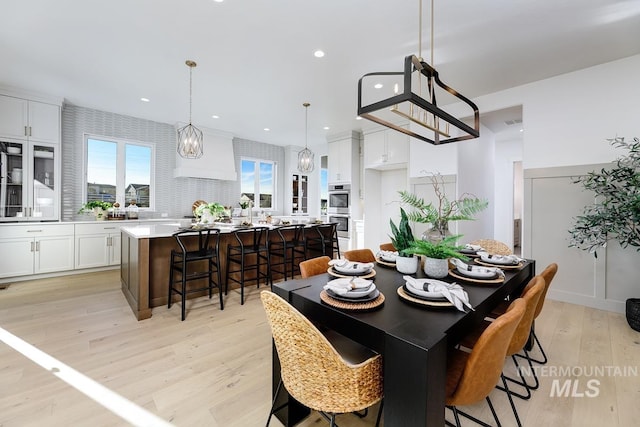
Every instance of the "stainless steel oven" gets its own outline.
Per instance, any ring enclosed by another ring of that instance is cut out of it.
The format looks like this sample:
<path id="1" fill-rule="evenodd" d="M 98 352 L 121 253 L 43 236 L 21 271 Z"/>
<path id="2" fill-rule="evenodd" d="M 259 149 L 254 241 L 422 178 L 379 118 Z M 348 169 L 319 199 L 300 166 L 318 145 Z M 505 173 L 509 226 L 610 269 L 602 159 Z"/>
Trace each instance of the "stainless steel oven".
<path id="1" fill-rule="evenodd" d="M 337 224 L 336 228 L 338 237 L 350 238 L 350 229 L 351 225 L 350 220 L 350 216 L 342 214 L 328 214 L 328 222 Z"/>
<path id="2" fill-rule="evenodd" d="M 328 208 L 327 212 L 330 214 L 349 214 L 350 212 L 351 199 L 350 190 L 350 184 L 330 184 L 328 191 Z"/>

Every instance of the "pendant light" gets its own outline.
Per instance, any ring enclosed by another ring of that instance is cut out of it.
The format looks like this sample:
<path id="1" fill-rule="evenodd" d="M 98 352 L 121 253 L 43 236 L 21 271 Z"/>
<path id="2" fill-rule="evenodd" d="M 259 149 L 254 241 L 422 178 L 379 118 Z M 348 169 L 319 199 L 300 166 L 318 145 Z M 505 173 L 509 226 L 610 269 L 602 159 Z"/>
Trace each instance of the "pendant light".
<path id="1" fill-rule="evenodd" d="M 314 169 L 314 155 L 312 151 L 308 149 L 307 145 L 308 141 L 308 108 L 310 105 L 310 103 L 306 102 L 302 104 L 305 108 L 305 148 L 299 152 L 298 157 L 298 171 L 304 173 L 311 173 Z"/>
<path id="2" fill-rule="evenodd" d="M 185 63 L 189 68 L 190 72 L 189 95 L 189 104 L 190 108 L 189 117 L 189 124 L 177 130 L 178 141 L 177 150 L 178 153 L 181 157 L 189 159 L 195 159 L 200 158 L 203 154 L 203 132 L 191 124 L 192 103 L 192 69 L 197 66 L 196 62 L 188 59 Z"/>
<path id="3" fill-rule="evenodd" d="M 411 55 L 405 57 L 403 72 L 377 72 L 365 74 L 358 82 L 358 115 L 369 120 L 419 139 L 436 145 L 471 139 L 479 137 L 479 111 L 476 104 L 441 81 L 438 73 L 434 67 L 434 0 L 431 0 L 431 65 L 423 61 L 422 54 L 422 0 L 419 0 L 419 56 Z M 443 109 L 438 103 L 438 97 L 443 105 L 461 102 L 470 107 L 469 116 L 473 115 L 473 127 Z M 391 96 L 385 99 L 379 99 L 383 94 L 365 93 L 366 88 L 371 87 L 381 79 L 385 79 L 393 89 Z M 403 126 L 397 122 L 398 117 L 409 121 L 409 126 Z"/>

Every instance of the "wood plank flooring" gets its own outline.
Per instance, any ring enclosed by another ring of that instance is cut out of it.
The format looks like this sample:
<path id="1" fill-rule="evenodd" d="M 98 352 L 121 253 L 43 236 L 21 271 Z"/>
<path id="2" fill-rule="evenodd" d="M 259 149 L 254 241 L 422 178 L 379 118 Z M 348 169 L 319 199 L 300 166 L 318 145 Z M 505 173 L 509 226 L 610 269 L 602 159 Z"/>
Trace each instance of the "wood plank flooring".
<path id="1" fill-rule="evenodd" d="M 136 321 L 120 290 L 119 272 L 115 270 L 17 283 L 0 292 L 0 327 L 170 423 L 179 426 L 243 427 L 264 425 L 270 404 L 271 337 L 256 287 L 249 286 L 245 306 L 239 305 L 239 291 L 229 291 L 223 312 L 215 299 L 201 298 L 188 303 L 187 319 L 181 323 L 178 304 L 168 311 L 165 306 L 154 309 L 152 319 Z M 635 426 L 640 417 L 640 334 L 630 329 L 622 315 L 548 300 L 535 325 L 550 360 L 548 368 L 569 369 L 569 376 L 542 371 L 540 388 L 529 401 L 514 399 L 524 426 Z M 110 426 L 129 425 L 124 420 L 4 343 L 0 341 L 0 426 Z M 516 425 L 505 394 L 495 389 L 491 396 L 504 426 Z M 344 427 L 374 425 L 374 409 L 364 421 L 350 414 L 339 416 L 339 424 Z M 620 367 L 631 371 L 631 375 L 595 375 L 588 367 Z M 461 408 L 489 422 L 490 414 L 485 403 Z M 316 412 L 300 424 L 305 427 L 327 425 Z M 597 380 L 597 396 L 578 395 L 588 390 L 588 380 Z M 557 389 L 571 380 L 571 391 Z M 510 361 L 505 368 L 512 376 L 515 372 Z M 282 425 L 274 417 L 271 426 Z"/>

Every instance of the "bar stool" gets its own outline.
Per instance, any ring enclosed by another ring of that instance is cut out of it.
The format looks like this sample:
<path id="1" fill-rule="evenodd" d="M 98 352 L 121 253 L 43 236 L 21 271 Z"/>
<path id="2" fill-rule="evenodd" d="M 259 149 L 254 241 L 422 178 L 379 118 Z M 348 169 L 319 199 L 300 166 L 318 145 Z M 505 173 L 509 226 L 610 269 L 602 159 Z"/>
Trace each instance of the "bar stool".
<path id="1" fill-rule="evenodd" d="M 232 232 L 237 242 L 237 246 L 229 243 L 227 247 L 226 267 L 225 295 L 227 294 L 229 281 L 240 284 L 241 290 L 241 305 L 244 305 L 244 289 L 245 281 L 250 281 L 255 280 L 258 288 L 261 277 L 265 279 L 265 284 L 269 285 L 271 281 L 270 259 L 268 245 L 268 240 L 269 228 L 263 226 L 243 229 L 238 229 Z M 255 276 L 246 278 L 244 273 L 248 270 L 255 270 Z M 240 273 L 240 279 L 231 276 L 232 273 Z M 239 266 L 239 269 L 233 269 L 233 264 Z M 262 271 L 263 264 L 266 268 L 266 272 Z"/>
<path id="2" fill-rule="evenodd" d="M 224 309 L 221 289 L 221 278 L 219 252 L 220 233 L 218 229 L 207 229 L 198 231 L 188 230 L 179 231 L 173 234 L 179 246 L 179 250 L 173 249 L 170 256 L 170 270 L 168 300 L 168 308 L 171 308 L 173 293 L 179 294 L 181 298 L 181 320 L 184 321 L 186 316 L 186 294 L 207 290 L 211 299 L 213 287 L 218 288 L 221 310 Z M 207 278 L 207 286 L 187 290 L 187 281 Z M 193 245 L 186 242 L 185 237 L 190 236 L 194 238 L 197 232 L 197 245 L 196 249 L 187 250 L 187 246 L 192 247 Z M 180 273 L 180 280 L 181 286 L 178 288 L 174 286 L 176 272 Z M 192 269 L 188 268 L 192 265 L 196 265 Z M 214 271 L 216 275 L 216 281 L 213 276 Z"/>
<path id="3" fill-rule="evenodd" d="M 337 233 L 337 223 L 327 223 L 323 224 L 319 224 L 307 227 L 305 230 L 305 238 L 308 252 L 313 252 L 334 258 L 340 258 L 340 251 Z M 333 257 L 336 252 L 337 256 Z"/>
<path id="4" fill-rule="evenodd" d="M 277 236 L 276 238 L 270 238 L 268 245 L 270 258 L 271 274 L 275 272 L 283 274 L 285 282 L 287 280 L 288 268 L 289 266 L 292 280 L 295 274 L 295 269 L 300 267 L 295 263 L 296 255 L 304 261 L 306 258 L 306 241 L 304 237 L 305 224 L 290 225 L 281 226 L 275 229 Z M 283 270 L 278 270 L 281 265 Z"/>

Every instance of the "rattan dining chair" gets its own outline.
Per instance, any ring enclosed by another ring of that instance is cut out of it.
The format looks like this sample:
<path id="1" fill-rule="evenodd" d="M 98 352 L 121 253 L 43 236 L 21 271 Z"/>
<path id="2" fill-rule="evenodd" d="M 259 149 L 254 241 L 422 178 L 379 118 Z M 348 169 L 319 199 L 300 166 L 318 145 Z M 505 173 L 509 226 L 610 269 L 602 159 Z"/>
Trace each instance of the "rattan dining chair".
<path id="1" fill-rule="evenodd" d="M 329 419 L 331 427 L 335 426 L 336 414 L 355 412 L 366 409 L 381 401 L 383 396 L 382 356 L 344 337 L 339 342 L 343 350 L 331 342 L 302 314 L 278 295 L 269 291 L 261 291 L 261 298 L 272 333 L 281 368 L 281 380 L 277 388 L 267 422 L 268 427 L 271 417 L 283 407 L 274 407 L 279 393 L 283 385 L 287 392 L 295 399 L 306 407 L 318 411 Z M 376 422 L 376 427 L 380 420 L 382 407 L 381 402 Z"/>
<path id="2" fill-rule="evenodd" d="M 396 251 L 396 249 L 392 242 L 386 242 L 388 243 L 383 243 L 379 245 L 379 249 L 385 251 Z"/>
<path id="3" fill-rule="evenodd" d="M 321 256 L 300 262 L 299 266 L 302 279 L 314 276 L 319 274 L 326 273 L 329 267 L 329 262 L 332 260 L 327 256 Z"/>
<path id="4" fill-rule="evenodd" d="M 526 304 L 522 299 L 517 299 L 511 305 L 508 311 L 493 322 L 483 331 L 475 346 L 470 353 L 454 348 L 449 351 L 447 358 L 447 367 L 445 397 L 446 404 L 453 412 L 457 426 L 460 427 L 460 414 L 482 425 L 488 425 L 480 420 L 459 410 L 458 406 L 474 404 L 485 399 L 498 426 L 501 425 L 489 395 L 500 378 L 508 390 L 507 382 L 503 376 L 502 371 L 508 347 L 515 331 L 525 312 Z"/>
<path id="5" fill-rule="evenodd" d="M 355 262 L 364 262 L 362 263 L 375 262 L 376 260 L 375 256 L 370 249 L 353 249 L 355 250 L 344 251 L 344 258 L 350 261 Z"/>
<path id="6" fill-rule="evenodd" d="M 496 240 L 488 239 L 478 239 L 480 240 L 475 240 L 469 243 L 474 245 L 478 245 L 485 249 L 488 253 L 496 255 L 509 255 L 513 254 L 512 250 L 504 243 Z"/>

